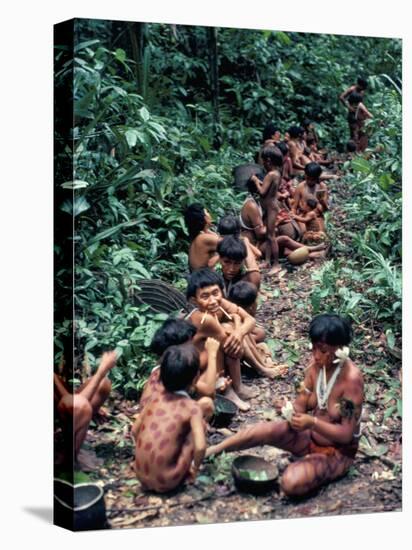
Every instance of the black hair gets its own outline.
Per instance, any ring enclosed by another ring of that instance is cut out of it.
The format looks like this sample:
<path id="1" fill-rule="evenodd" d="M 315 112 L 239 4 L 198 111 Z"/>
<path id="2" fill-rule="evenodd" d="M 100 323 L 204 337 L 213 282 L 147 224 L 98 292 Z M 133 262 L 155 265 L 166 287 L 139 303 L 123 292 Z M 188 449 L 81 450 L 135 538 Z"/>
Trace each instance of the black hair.
<path id="1" fill-rule="evenodd" d="M 220 219 L 217 229 L 220 235 L 239 235 L 241 228 L 239 218 L 235 216 L 231 215 L 227 215 Z"/>
<path id="2" fill-rule="evenodd" d="M 357 148 L 356 142 L 352 140 L 349 140 L 346 145 L 346 151 L 349 152 L 356 152 Z"/>
<path id="3" fill-rule="evenodd" d="M 263 133 L 263 141 L 265 141 L 272 138 L 272 137 L 279 129 L 273 122 L 269 122 L 264 128 Z"/>
<path id="4" fill-rule="evenodd" d="M 304 119 L 302 125 L 302 127 L 306 130 L 308 129 L 309 125 L 313 123 L 312 120 L 308 119 Z"/>
<path id="5" fill-rule="evenodd" d="M 283 162 L 283 156 L 281 152 L 277 147 L 272 146 L 268 146 L 263 148 L 261 155 L 262 160 L 268 160 L 275 166 L 282 166 Z"/>
<path id="6" fill-rule="evenodd" d="M 231 235 L 227 235 L 219 243 L 217 247 L 217 251 L 220 257 L 225 257 L 232 260 L 240 262 L 246 259 L 247 255 L 247 249 L 245 243 L 237 237 Z"/>
<path id="7" fill-rule="evenodd" d="M 312 143 L 316 143 L 316 141 L 314 137 L 313 138 L 313 134 L 309 135 L 311 136 L 308 135 L 306 139 L 306 143 L 308 146 L 314 144 Z"/>
<path id="8" fill-rule="evenodd" d="M 332 346 L 347 346 L 350 342 L 352 338 L 352 330 L 350 321 L 348 319 L 335 314 L 320 314 L 313 318 L 309 327 L 309 336 L 312 343 L 322 342 Z"/>
<path id="9" fill-rule="evenodd" d="M 205 211 L 204 206 L 199 203 L 193 203 L 187 207 L 184 213 L 184 217 L 186 225 L 188 229 L 189 234 L 189 238 L 192 240 L 204 229 L 205 225 Z"/>
<path id="10" fill-rule="evenodd" d="M 168 318 L 163 324 L 155 333 L 150 345 L 150 350 L 160 357 L 169 346 L 182 344 L 192 339 L 197 331 L 196 327 L 188 321 L 181 319 Z"/>
<path id="11" fill-rule="evenodd" d="M 240 281 L 232 286 L 229 293 L 228 299 L 232 302 L 244 308 L 250 307 L 256 300 L 258 293 L 257 287 L 253 284 L 249 282 L 245 281 Z"/>
<path id="12" fill-rule="evenodd" d="M 368 85 L 368 83 L 366 79 L 362 77 L 358 77 L 357 80 L 357 84 L 360 89 L 365 90 L 367 89 Z"/>
<path id="13" fill-rule="evenodd" d="M 362 100 L 362 95 L 357 92 L 352 92 L 348 97 L 348 101 L 350 105 L 356 105 L 363 101 Z"/>
<path id="14" fill-rule="evenodd" d="M 200 365 L 199 352 L 193 344 L 182 344 L 184 345 L 172 346 L 165 351 L 160 368 L 160 378 L 166 390 L 172 392 L 186 389 L 198 374 Z"/>
<path id="15" fill-rule="evenodd" d="M 204 268 L 193 271 L 193 272 L 190 276 L 186 293 L 187 300 L 196 296 L 196 291 L 207 286 L 218 285 L 222 292 L 224 287 L 224 282 L 222 276 L 218 273 L 214 271 L 209 268 Z"/>
<path id="16" fill-rule="evenodd" d="M 318 202 L 317 200 L 313 198 L 308 198 L 306 202 L 308 206 L 312 209 L 315 209 L 318 204 Z"/>
<path id="17" fill-rule="evenodd" d="M 284 158 L 286 156 L 289 150 L 289 148 L 286 142 L 282 141 L 277 144 L 277 147 L 281 152 Z"/>
<path id="18" fill-rule="evenodd" d="M 291 126 L 288 131 L 291 138 L 294 139 L 304 134 L 304 130 L 302 127 L 298 126 L 294 125 L 296 126 Z"/>
<path id="19" fill-rule="evenodd" d="M 322 172 L 322 168 L 318 163 L 314 162 L 310 162 L 305 166 L 304 171 L 306 175 L 307 176 L 313 179 L 318 179 L 320 176 Z"/>
<path id="20" fill-rule="evenodd" d="M 253 177 L 249 178 L 246 184 L 246 187 L 250 194 L 258 194 L 258 190 L 256 184 L 252 179 L 252 178 Z M 257 175 L 257 176 L 262 182 L 262 179 Z"/>

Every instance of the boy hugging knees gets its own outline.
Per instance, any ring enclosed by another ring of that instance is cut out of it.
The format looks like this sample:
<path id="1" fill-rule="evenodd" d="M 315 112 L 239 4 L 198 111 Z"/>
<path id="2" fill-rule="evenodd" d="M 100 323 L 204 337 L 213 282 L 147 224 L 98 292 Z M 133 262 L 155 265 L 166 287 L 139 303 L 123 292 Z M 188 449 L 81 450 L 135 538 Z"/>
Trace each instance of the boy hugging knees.
<path id="1" fill-rule="evenodd" d="M 216 264 L 219 258 L 216 252 L 217 245 L 219 241 L 219 236 L 211 230 L 212 220 L 210 213 L 199 203 L 195 203 L 188 206 L 184 213 L 185 222 L 189 233 L 190 242 L 189 253 L 189 270 L 191 271 L 205 267 L 213 268 Z"/>
<path id="2" fill-rule="evenodd" d="M 213 401 L 206 396 L 195 402 L 188 393 L 194 386 L 199 375 L 200 363 L 199 351 L 191 342 L 175 346 L 168 347 L 161 360 L 159 379 L 164 389 L 162 393 L 152 394 L 135 423 L 134 432 L 136 444 L 134 468 L 137 476 L 144 489 L 162 493 L 172 490 L 186 480 L 193 481 L 204 457 L 206 448 L 205 421 L 213 411 Z"/>
<path id="3" fill-rule="evenodd" d="M 240 359 L 242 355 L 245 336 L 254 330 L 256 320 L 242 309 L 223 298 L 223 292 L 224 286 L 222 277 L 217 273 L 207 268 L 193 272 L 189 280 L 186 296 L 197 307 L 187 316 L 198 330 L 192 341 L 201 353 L 205 348 L 205 342 L 210 336 L 221 343 L 217 353 L 217 373 L 226 373 L 231 380 L 231 385 L 225 389 L 225 396 L 232 401 L 243 411 L 250 410 L 250 405 L 244 401 L 250 399 L 255 393 L 242 383 L 240 369 Z"/>
<path id="4" fill-rule="evenodd" d="M 264 341 L 266 334 L 264 328 L 257 324 L 254 329 L 247 337 L 244 356 L 244 362 L 262 375 L 272 379 L 276 377 L 281 376 L 287 372 L 287 367 L 277 365 L 273 362 L 271 351 Z M 256 316 L 258 291 L 253 284 L 242 279 L 231 287 L 228 298 L 233 303 L 241 307 L 254 318 Z"/>

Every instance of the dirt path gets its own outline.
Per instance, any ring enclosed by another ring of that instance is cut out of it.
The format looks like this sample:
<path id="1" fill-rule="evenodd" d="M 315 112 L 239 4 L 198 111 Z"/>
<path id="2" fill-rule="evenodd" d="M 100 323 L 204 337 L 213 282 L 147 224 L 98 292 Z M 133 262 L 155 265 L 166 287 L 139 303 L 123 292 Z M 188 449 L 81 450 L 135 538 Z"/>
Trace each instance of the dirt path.
<path id="1" fill-rule="evenodd" d="M 134 403 L 126 402 L 115 396 L 106 408 L 111 412 L 108 421 L 91 428 L 86 446 L 95 450 L 104 463 L 98 470 L 88 476 L 105 486 L 108 517 L 112 527 L 141 527 L 239 521 L 248 520 L 393 511 L 401 509 L 401 423 L 399 419 L 384 418 L 385 405 L 385 376 L 379 376 L 379 369 L 385 349 L 379 331 L 364 327 L 357 327 L 362 333 L 363 349 L 354 350 L 355 361 L 365 371 L 366 399 L 363 414 L 363 438 L 354 465 L 346 477 L 323 488 L 314 495 L 294 501 L 276 492 L 257 497 L 240 493 L 235 489 L 230 469 L 234 457 L 241 453 L 233 453 L 205 461 L 194 485 L 188 485 L 176 492 L 161 496 L 142 492 L 130 466 L 133 455 L 132 441 L 125 436 L 136 408 Z M 246 378 L 246 383 L 259 389 L 258 396 L 251 401 L 251 410 L 236 417 L 227 429 L 220 430 L 212 429 L 208 435 L 209 444 L 215 443 L 241 427 L 258 421 L 276 419 L 276 414 L 272 405 L 273 399 L 282 395 L 294 399 L 294 379 L 302 370 L 309 356 L 308 342 L 306 332 L 312 314 L 309 297 L 313 283 L 310 275 L 320 267 L 320 263 L 307 263 L 296 271 L 287 274 L 279 280 L 264 277 L 261 302 L 257 317 L 267 330 L 269 343 L 277 362 L 289 364 L 288 374 L 281 380 L 271 381 L 260 378 Z M 291 460 L 290 454 L 270 447 L 261 447 L 243 453 L 253 453 L 275 462 L 281 473 Z M 342 212 L 336 207 L 333 216 L 338 229 L 345 222 Z M 393 377 L 399 376 L 400 364 L 385 367 Z"/>

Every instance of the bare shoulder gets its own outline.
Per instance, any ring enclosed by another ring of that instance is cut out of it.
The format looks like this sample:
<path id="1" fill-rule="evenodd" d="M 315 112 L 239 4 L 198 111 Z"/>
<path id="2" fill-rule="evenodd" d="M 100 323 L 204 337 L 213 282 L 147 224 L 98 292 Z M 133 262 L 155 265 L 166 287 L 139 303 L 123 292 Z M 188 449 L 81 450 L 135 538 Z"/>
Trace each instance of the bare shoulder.
<path id="1" fill-rule="evenodd" d="M 230 301 L 224 298 L 222 298 L 221 304 L 224 309 L 229 313 L 237 313 L 241 308 Z"/>
<path id="2" fill-rule="evenodd" d="M 345 375 L 345 379 L 348 384 L 352 386 L 356 386 L 363 389 L 364 382 L 362 373 L 360 369 L 351 361 L 349 361 L 348 364 Z"/>
<path id="3" fill-rule="evenodd" d="M 309 390 L 313 390 L 314 387 L 316 382 L 317 374 L 316 368 L 312 365 L 310 365 L 307 369 L 305 375 L 304 381 L 305 385 Z"/>
<path id="4" fill-rule="evenodd" d="M 272 179 L 273 180 L 278 180 L 280 177 L 280 172 L 278 170 L 274 169 L 275 170 L 271 170 L 268 174 Z"/>
<path id="5" fill-rule="evenodd" d="M 219 242 L 220 238 L 217 234 L 211 232 L 209 233 L 202 233 L 195 238 L 198 239 L 198 242 L 204 244 L 214 244 Z"/>

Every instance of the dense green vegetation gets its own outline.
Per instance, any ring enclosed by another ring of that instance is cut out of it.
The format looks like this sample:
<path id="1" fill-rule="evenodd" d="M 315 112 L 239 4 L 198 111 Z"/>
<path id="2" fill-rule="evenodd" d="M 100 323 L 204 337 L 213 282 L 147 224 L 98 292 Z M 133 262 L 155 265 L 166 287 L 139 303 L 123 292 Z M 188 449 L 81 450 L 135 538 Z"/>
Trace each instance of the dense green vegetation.
<path id="1" fill-rule="evenodd" d="M 76 355 L 78 359 L 86 352 L 92 366 L 104 349 L 117 348 L 121 356 L 113 375 L 114 383 L 125 392 L 139 390 L 154 359 L 145 350 L 163 315 L 151 315 L 144 306 L 137 306 L 132 297 L 142 277 L 162 278 L 184 289 L 188 243 L 181 212 L 189 202 L 202 201 L 216 218 L 239 207 L 244 196 L 232 188 L 232 170 L 235 165 L 252 160 L 265 122 L 275 120 L 283 129 L 308 117 L 315 121 L 324 146 L 341 151 L 348 137 L 345 111 L 337 96 L 361 74 L 368 75 L 370 86 L 366 104 L 376 116 L 370 125 L 372 151 L 378 144 L 380 152 L 356 160 L 340 185 L 348 187 L 345 208 L 351 240 L 344 240 L 330 225 L 336 256 L 317 272 L 312 301 L 314 312 L 329 306 L 351 315 L 356 322 L 381 323 L 391 346 L 400 338 L 401 304 L 401 95 L 401 45 L 399 40 L 229 29 L 77 20 L 74 58 L 68 58 L 64 47 L 56 47 L 57 87 L 73 77 L 74 123 L 70 133 L 61 132 L 56 124 L 56 140 L 65 146 L 58 150 L 56 169 L 57 205 L 69 223 L 74 215 L 75 241 L 75 281 Z M 56 325 L 56 362 L 61 354 L 64 339 L 73 329 L 71 318 Z M 62 298 L 70 291 L 70 270 L 58 269 L 55 288 Z M 56 259 L 60 266 L 71 259 L 64 247 L 56 246 Z M 67 179 L 63 166 L 74 154 L 73 179 Z"/>

